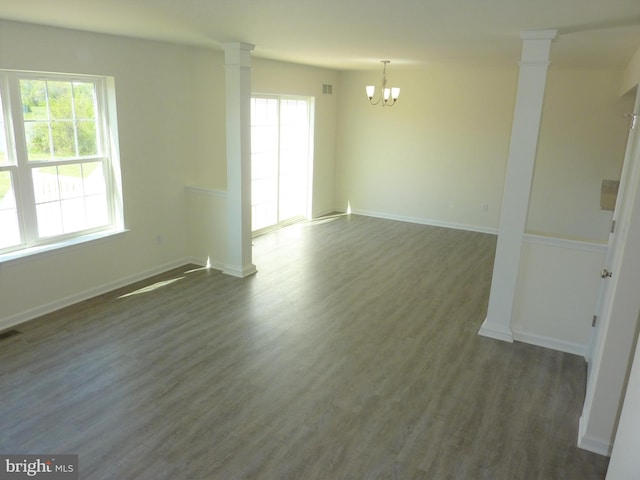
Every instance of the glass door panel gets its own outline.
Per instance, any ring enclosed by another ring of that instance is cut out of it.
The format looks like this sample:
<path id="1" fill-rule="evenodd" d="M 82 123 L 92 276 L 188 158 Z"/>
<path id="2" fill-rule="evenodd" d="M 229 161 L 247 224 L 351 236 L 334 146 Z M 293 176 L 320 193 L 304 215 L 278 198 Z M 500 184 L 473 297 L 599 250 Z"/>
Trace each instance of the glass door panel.
<path id="1" fill-rule="evenodd" d="M 306 216 L 310 167 L 310 111 L 310 103 L 308 99 L 295 99 L 279 97 L 254 97 L 251 102 L 252 168 L 252 232 L 276 226 Z"/>

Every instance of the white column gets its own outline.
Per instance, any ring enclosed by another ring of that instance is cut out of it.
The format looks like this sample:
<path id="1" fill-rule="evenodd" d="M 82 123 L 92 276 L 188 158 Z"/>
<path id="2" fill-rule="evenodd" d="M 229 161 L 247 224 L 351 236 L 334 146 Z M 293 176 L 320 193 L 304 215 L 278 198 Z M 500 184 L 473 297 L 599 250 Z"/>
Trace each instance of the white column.
<path id="1" fill-rule="evenodd" d="M 498 238 L 487 317 L 479 332 L 480 335 L 511 342 L 513 338 L 510 326 L 529 202 L 548 67 L 551 42 L 556 36 L 557 30 L 523 32 L 521 36 L 523 43 L 516 99 L 512 127 L 507 169 L 500 217 Z"/>
<path id="2" fill-rule="evenodd" d="M 251 152 L 250 129 L 251 69 L 251 56 L 254 46 L 250 44 L 236 42 L 224 44 L 225 54 L 226 129 L 227 180 L 228 246 L 227 262 L 223 272 L 241 278 L 256 273 L 256 268 L 252 261 L 251 216 Z"/>

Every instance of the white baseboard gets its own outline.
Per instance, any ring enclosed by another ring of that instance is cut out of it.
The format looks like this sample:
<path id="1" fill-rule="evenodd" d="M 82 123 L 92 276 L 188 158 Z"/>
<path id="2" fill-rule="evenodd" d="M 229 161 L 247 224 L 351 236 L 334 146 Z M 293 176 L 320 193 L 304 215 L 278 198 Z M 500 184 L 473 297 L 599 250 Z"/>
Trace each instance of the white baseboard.
<path id="1" fill-rule="evenodd" d="M 585 428 L 583 421 L 583 417 L 581 415 L 579 423 L 579 429 L 577 446 L 582 449 L 601 455 L 609 457 L 611 456 L 612 448 L 611 442 L 602 439 L 590 437 L 586 435 Z"/>
<path id="2" fill-rule="evenodd" d="M 209 259 L 204 260 L 200 258 L 194 257 L 188 257 L 188 263 L 194 264 L 203 267 L 207 267 L 219 271 L 223 271 L 225 267 L 225 264 L 221 262 L 213 262 Z"/>
<path id="3" fill-rule="evenodd" d="M 190 259 L 185 258 L 174 261 L 118 280 L 71 295 L 8 317 L 0 319 L 0 331 L 34 319 L 44 315 L 103 294 L 130 284 L 190 263 Z"/>
<path id="4" fill-rule="evenodd" d="M 394 220 L 425 225 L 461 230 L 498 235 L 498 230 L 497 228 L 447 222 L 432 219 L 397 215 L 371 211 L 361 210 L 351 210 L 353 214 L 385 219 Z"/>
<path id="5" fill-rule="evenodd" d="M 223 270 L 223 273 L 229 275 L 239 278 L 244 278 L 253 275 L 257 272 L 257 267 L 253 264 L 242 266 L 230 265 L 226 265 Z"/>
<path id="6" fill-rule="evenodd" d="M 513 342 L 513 336 L 510 330 L 500 330 L 492 327 L 489 323 L 487 319 L 485 319 L 478 333 L 478 334 L 482 336 L 499 340 L 511 343 Z"/>
<path id="7" fill-rule="evenodd" d="M 543 347 L 567 353 L 578 355 L 585 357 L 587 355 L 588 345 L 565 341 L 554 338 L 539 335 L 515 330 L 513 332 L 513 339 L 517 341 Z"/>

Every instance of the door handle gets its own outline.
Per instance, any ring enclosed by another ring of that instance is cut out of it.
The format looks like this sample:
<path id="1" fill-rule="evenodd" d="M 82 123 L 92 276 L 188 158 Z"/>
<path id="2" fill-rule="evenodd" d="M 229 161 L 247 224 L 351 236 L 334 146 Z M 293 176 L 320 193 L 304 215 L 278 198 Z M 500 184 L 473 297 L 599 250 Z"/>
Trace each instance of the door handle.
<path id="1" fill-rule="evenodd" d="M 612 272 L 608 271 L 607 269 L 603 269 L 601 272 L 601 277 L 604 278 L 612 277 Z"/>

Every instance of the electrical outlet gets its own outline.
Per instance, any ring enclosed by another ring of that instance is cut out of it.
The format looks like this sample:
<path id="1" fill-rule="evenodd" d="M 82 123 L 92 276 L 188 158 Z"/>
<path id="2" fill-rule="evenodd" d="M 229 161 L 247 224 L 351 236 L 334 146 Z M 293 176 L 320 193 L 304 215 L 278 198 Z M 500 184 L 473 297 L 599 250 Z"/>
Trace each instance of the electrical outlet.
<path id="1" fill-rule="evenodd" d="M 482 203 L 481 206 L 481 212 L 486 213 L 488 212 L 489 208 L 489 204 L 487 203 Z"/>

